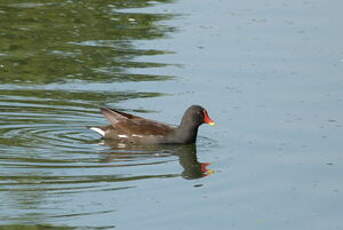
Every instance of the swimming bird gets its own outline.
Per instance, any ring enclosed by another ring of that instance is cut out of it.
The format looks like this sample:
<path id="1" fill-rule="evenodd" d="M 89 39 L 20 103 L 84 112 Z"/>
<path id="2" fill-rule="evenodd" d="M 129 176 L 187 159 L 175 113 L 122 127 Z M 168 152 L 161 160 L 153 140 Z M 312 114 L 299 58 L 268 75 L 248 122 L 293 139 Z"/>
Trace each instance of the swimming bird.
<path id="1" fill-rule="evenodd" d="M 123 143 L 148 144 L 190 144 L 196 142 L 199 126 L 206 123 L 212 126 L 216 123 L 209 117 L 207 110 L 201 106 L 197 105 L 191 105 L 185 112 L 178 126 L 173 126 L 160 122 L 144 118 L 127 113 L 104 107 L 104 108 L 99 109 L 111 124 L 106 126 L 102 126 L 88 127 L 99 134 L 104 138 Z"/>

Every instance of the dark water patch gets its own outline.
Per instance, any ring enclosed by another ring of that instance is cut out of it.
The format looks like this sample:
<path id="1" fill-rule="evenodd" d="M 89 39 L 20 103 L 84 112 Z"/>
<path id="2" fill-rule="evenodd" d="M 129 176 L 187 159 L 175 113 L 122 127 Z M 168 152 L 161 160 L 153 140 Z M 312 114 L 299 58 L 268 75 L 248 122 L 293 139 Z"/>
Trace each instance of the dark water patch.
<path id="1" fill-rule="evenodd" d="M 70 227 L 66 226 L 61 226 L 47 225 L 41 224 L 35 225 L 29 224 L 25 225 L 19 224 L 13 224 L 11 225 L 0 225 L 0 230 L 72 230 L 81 229 L 81 228 Z M 106 229 L 104 228 L 97 228 L 100 229 Z M 82 229 L 86 229 L 87 228 L 82 228 Z"/>
<path id="2" fill-rule="evenodd" d="M 91 40 L 89 41 L 73 42 L 69 42 L 69 44 L 74 45 L 76 45 L 84 47 L 96 47 L 101 48 L 101 47 L 113 49 L 116 53 L 120 53 L 124 55 L 127 54 L 139 56 L 148 56 L 159 55 L 168 54 L 172 54 L 175 52 L 165 50 L 151 49 L 144 49 L 143 47 L 135 46 L 132 45 L 132 41 L 128 40 Z M 72 54 L 73 53 L 67 55 L 62 51 L 52 51 L 52 54 L 60 54 L 68 56 Z M 116 60 L 115 57 L 114 60 Z"/>
<path id="3" fill-rule="evenodd" d="M 16 224 L 4 225 L 0 225 L 0 230 L 101 230 L 112 229 L 116 227 L 114 226 L 104 226 L 100 227 L 90 226 L 80 226 L 76 227 L 72 226 L 60 225 L 38 224 L 26 223 L 28 224 Z M 16 219 L 11 220 L 14 221 L 16 221 Z"/>
<path id="4" fill-rule="evenodd" d="M 135 75 L 127 73 L 132 68 L 160 68 L 170 65 L 166 63 L 140 62 L 133 60 L 140 56 L 161 55 L 171 52 L 157 49 L 145 49 L 136 47 L 134 42 L 138 40 L 145 40 L 162 39 L 167 33 L 175 31 L 172 27 L 164 26 L 158 23 L 163 20 L 169 20 L 175 16 L 168 14 L 132 14 L 115 12 L 115 9 L 121 9 L 124 5 L 111 1 L 83 2 L 64 1 L 66 2 L 27 3 L 17 2 L 0 3 L 1 10 L 0 19 L 3 23 L 0 29 L 0 44 L 4 55 L 0 56 L 2 74 L 0 84 L 44 84 L 56 82 L 64 82 L 71 79 L 85 80 L 94 82 L 109 80 L 132 81 L 133 79 L 149 81 L 162 80 L 168 80 L 171 76 Z M 152 5 L 149 1 L 129 1 L 128 6 L 133 7 L 137 6 L 141 7 Z"/>
<path id="5" fill-rule="evenodd" d="M 44 108 L 48 107 L 56 113 L 61 109 L 65 111 L 71 110 L 73 113 L 86 111 L 90 108 L 94 109 L 94 108 L 107 103 L 118 103 L 125 100 L 141 98 L 159 97 L 165 95 L 164 93 L 131 91 L 113 91 L 111 92 L 99 90 L 95 91 L 77 91 L 55 90 L 33 89 L 1 89 L 0 104 L 3 107 L 13 111 L 15 107 L 14 105 L 18 103 L 23 108 L 35 110 L 37 105 Z M 7 111 L 2 109 L 2 112 Z M 54 106 L 56 106 L 54 110 Z"/>

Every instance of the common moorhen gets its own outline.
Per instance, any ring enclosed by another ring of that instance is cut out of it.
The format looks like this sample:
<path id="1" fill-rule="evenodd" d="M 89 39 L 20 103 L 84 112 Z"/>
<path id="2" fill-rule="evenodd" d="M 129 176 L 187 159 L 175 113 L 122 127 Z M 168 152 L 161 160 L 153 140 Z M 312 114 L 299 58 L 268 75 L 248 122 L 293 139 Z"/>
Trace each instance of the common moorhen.
<path id="1" fill-rule="evenodd" d="M 104 126 L 90 127 L 90 129 L 95 131 L 105 138 L 124 143 L 151 144 L 186 144 L 195 143 L 196 141 L 198 129 L 201 124 L 206 123 L 213 126 L 215 123 L 209 116 L 206 109 L 198 105 L 191 105 L 185 112 L 182 118 L 180 125 L 176 127 L 171 126 L 167 124 L 148 119 L 147 119 L 130 114 L 108 108 L 102 108 L 100 109 L 103 115 L 110 121 L 111 125 Z"/>

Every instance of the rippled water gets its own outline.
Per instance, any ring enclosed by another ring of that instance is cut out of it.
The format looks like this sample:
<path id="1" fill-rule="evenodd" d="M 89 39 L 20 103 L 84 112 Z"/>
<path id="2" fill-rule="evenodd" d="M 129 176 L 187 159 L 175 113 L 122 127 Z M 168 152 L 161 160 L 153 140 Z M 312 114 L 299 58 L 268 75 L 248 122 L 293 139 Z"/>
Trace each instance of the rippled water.
<path id="1" fill-rule="evenodd" d="M 343 35 L 340 29 L 342 3 L 338 1 L 259 1 L 225 2 L 219 0 L 203 1 L 112 1 L 108 0 L 86 1 L 24 1 L 2 0 L 0 6 L 0 229 L 210 229 L 341 229 L 342 184 L 340 178 L 342 171 L 342 88 L 343 52 L 340 48 Z M 201 126 L 197 145 L 171 145 L 161 146 L 123 145 L 103 140 L 85 126 L 107 124 L 106 120 L 99 111 L 99 107 L 106 106 L 177 125 L 185 109 L 192 104 L 200 104 L 207 108 L 210 115 L 217 123 L 216 127 Z"/>
<path id="2" fill-rule="evenodd" d="M 118 190 L 136 189 L 135 181 L 143 180 L 182 177 L 186 179 L 194 179 L 203 177 L 211 174 L 211 170 L 207 169 L 208 163 L 198 163 L 196 145 L 176 146 L 125 146 L 102 140 L 94 133 L 85 128 L 89 123 L 96 124 L 104 121 L 97 108 L 81 99 L 83 94 L 73 93 L 62 96 L 63 92 L 37 90 L 36 95 L 29 95 L 32 91 L 7 91 L 3 90 L 0 102 L 1 110 L 1 138 L 0 175 L 2 199 L 1 206 L 6 211 L 0 214 L 2 220 L 6 223 L 16 222 L 23 223 L 48 223 L 58 220 L 63 222 L 77 217 L 102 215 L 116 212 L 118 207 L 107 205 L 101 201 L 97 201 L 97 195 L 111 194 Z M 208 146 L 212 141 L 202 137 L 201 142 L 203 146 Z M 178 164 L 177 170 L 159 170 L 167 165 L 171 168 Z"/>

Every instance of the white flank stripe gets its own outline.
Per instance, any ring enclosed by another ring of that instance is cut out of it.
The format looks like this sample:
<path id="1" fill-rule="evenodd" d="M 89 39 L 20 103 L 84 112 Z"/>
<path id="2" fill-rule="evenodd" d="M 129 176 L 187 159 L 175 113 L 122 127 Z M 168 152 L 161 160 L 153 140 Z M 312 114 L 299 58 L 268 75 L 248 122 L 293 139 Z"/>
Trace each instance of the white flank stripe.
<path id="1" fill-rule="evenodd" d="M 98 133 L 103 136 L 105 135 L 105 133 L 102 129 L 94 127 L 91 127 L 90 129 Z"/>
<path id="2" fill-rule="evenodd" d="M 118 143 L 117 147 L 118 146 L 120 148 L 125 148 L 126 146 L 126 144 L 122 143 Z"/>
<path id="3" fill-rule="evenodd" d="M 123 138 L 128 138 L 128 136 L 126 135 L 118 135 L 118 137 Z"/>

